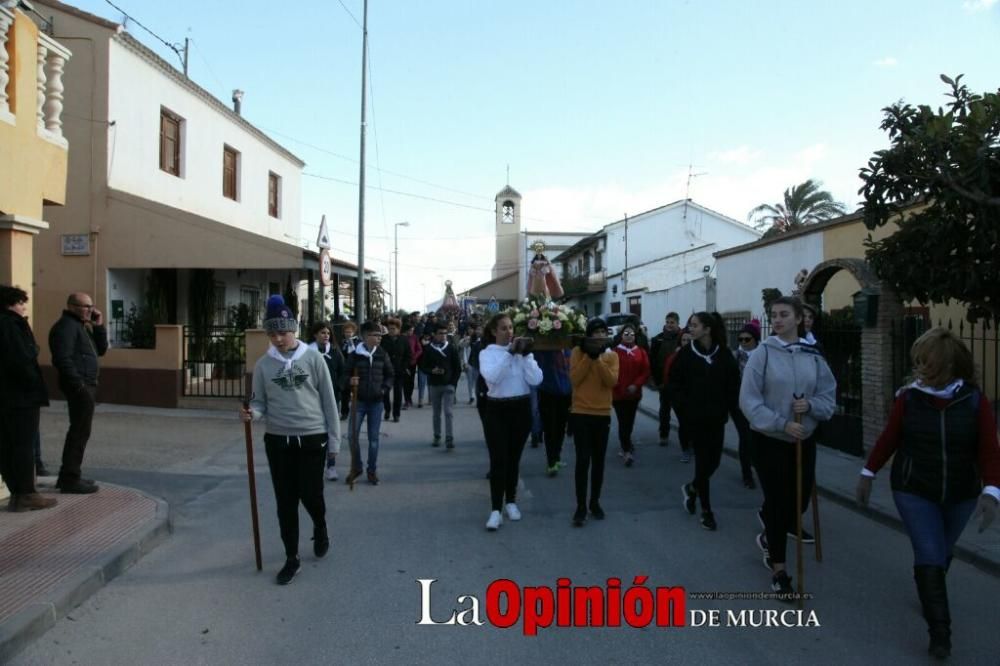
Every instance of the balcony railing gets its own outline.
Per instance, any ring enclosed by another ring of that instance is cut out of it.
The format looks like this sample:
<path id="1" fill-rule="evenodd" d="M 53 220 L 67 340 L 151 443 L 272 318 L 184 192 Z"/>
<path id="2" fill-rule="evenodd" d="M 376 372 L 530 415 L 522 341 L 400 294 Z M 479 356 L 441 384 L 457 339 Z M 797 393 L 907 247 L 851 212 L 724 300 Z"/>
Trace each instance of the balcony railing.
<path id="1" fill-rule="evenodd" d="M 68 145 L 62 131 L 63 98 L 64 94 L 63 75 L 66 63 L 71 56 L 71 52 L 46 34 L 39 33 L 35 64 L 36 84 L 36 102 L 35 106 L 38 135 L 63 147 Z M 12 124 L 16 121 L 10 109 L 8 90 L 14 82 L 11 72 L 11 63 L 7 45 L 12 27 L 15 21 L 15 14 L 0 6 L 0 119 Z"/>

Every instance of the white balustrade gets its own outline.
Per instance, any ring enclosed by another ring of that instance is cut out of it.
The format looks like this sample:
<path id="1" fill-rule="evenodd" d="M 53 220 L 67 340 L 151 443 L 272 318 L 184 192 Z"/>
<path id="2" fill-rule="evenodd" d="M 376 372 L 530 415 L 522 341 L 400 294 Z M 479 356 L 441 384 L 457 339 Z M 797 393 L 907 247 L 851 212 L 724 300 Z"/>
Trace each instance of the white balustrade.
<path id="1" fill-rule="evenodd" d="M 8 87 L 11 79 L 9 71 L 9 57 L 7 46 L 10 28 L 13 23 L 14 15 L 4 7 L 0 7 L 0 118 L 13 122 L 13 118 L 10 113 Z"/>
<path id="2" fill-rule="evenodd" d="M 40 134 L 61 144 L 65 145 L 62 129 L 62 116 L 64 94 L 63 75 L 66 62 L 71 55 L 70 51 L 44 33 L 40 33 L 38 52 L 38 79 L 37 88 L 38 94 L 37 117 Z"/>

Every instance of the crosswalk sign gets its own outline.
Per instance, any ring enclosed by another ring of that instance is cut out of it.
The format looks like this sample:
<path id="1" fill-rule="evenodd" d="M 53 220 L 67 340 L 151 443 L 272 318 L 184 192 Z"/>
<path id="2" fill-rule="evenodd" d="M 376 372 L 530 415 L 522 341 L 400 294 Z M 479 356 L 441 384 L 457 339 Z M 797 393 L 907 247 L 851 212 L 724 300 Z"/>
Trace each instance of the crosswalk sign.
<path id="1" fill-rule="evenodd" d="M 321 221 L 319 232 L 316 243 L 318 247 L 323 250 L 327 250 L 331 249 L 328 227 L 327 227 L 325 215 L 323 215 Z"/>

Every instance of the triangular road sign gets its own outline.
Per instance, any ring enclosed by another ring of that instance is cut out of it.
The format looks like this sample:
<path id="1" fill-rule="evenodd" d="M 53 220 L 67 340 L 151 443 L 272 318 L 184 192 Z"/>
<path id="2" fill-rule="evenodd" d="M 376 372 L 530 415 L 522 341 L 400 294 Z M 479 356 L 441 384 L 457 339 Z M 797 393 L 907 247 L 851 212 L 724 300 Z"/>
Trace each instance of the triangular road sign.
<path id="1" fill-rule="evenodd" d="M 323 215 L 322 218 L 316 243 L 319 248 L 328 250 L 331 249 L 331 245 L 325 215 Z"/>

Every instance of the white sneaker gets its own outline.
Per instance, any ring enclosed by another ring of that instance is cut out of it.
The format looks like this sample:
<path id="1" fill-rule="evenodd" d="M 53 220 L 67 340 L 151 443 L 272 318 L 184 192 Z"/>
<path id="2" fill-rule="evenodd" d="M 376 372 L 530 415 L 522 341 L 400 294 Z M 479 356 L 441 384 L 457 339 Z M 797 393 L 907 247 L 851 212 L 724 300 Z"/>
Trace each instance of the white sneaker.
<path id="1" fill-rule="evenodd" d="M 331 466 L 326 468 L 325 478 L 330 481 L 335 481 L 339 479 L 339 476 L 337 472 L 336 468 Z"/>
<path id="2" fill-rule="evenodd" d="M 500 527 L 502 523 L 502 519 L 501 512 L 493 510 L 491 513 L 486 524 L 486 529 L 489 531 L 496 531 Z"/>
<path id="3" fill-rule="evenodd" d="M 522 516 L 521 512 L 515 503 L 507 503 L 505 506 L 506 513 L 509 520 L 513 521 L 517 521 L 521 520 Z"/>

